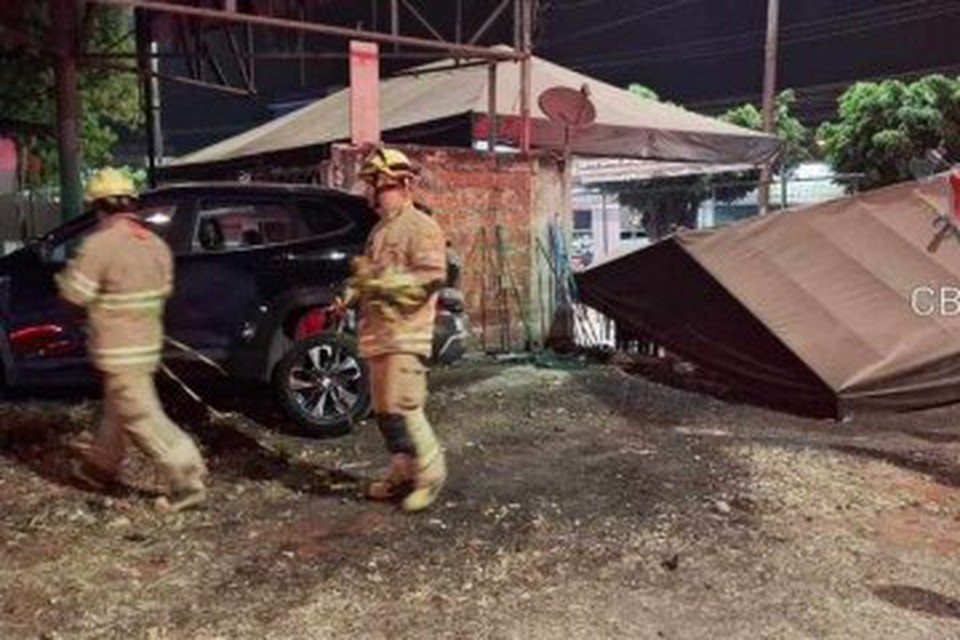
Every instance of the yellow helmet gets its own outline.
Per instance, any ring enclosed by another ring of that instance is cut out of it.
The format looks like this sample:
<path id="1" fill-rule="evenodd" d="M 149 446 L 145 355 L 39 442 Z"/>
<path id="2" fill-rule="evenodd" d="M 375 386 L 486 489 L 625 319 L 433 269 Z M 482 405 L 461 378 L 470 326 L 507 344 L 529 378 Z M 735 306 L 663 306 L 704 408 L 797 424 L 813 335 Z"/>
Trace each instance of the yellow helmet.
<path id="1" fill-rule="evenodd" d="M 103 198 L 124 196 L 129 197 L 136 197 L 137 193 L 132 179 L 122 172 L 113 168 L 105 168 L 93 173 L 86 186 L 85 197 L 86 202 L 92 202 Z"/>
<path id="2" fill-rule="evenodd" d="M 362 180 L 372 180 L 377 174 L 397 179 L 413 177 L 417 173 L 410 159 L 401 151 L 388 148 L 380 148 L 368 156 L 364 162 L 359 175 Z"/>

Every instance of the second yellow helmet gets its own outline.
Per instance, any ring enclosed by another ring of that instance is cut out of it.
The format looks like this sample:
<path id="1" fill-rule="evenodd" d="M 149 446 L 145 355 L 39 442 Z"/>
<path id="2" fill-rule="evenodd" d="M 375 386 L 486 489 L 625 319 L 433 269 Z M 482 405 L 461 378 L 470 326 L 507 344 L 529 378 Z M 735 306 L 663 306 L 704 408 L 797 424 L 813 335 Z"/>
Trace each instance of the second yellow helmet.
<path id="1" fill-rule="evenodd" d="M 389 148 L 382 148 L 376 150 L 367 157 L 360 170 L 360 178 L 368 180 L 379 174 L 398 179 L 408 177 L 413 177 L 417 173 L 410 159 L 401 151 Z"/>
<path id="2" fill-rule="evenodd" d="M 88 202 L 110 197 L 137 197 L 137 192 L 133 180 L 123 172 L 113 168 L 104 168 L 94 173 L 87 183 L 84 199 Z"/>

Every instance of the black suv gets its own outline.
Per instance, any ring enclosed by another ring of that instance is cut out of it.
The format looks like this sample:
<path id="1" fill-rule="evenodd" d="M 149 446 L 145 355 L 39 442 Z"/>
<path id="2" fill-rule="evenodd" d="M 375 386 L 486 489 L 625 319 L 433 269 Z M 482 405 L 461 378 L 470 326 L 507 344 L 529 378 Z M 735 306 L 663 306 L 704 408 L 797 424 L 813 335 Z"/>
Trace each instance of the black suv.
<path id="1" fill-rule="evenodd" d="M 369 400 L 366 372 L 351 335 L 353 319 L 335 317 L 330 307 L 350 270 L 350 259 L 361 252 L 377 217 L 362 198 L 332 190 L 304 186 L 226 183 L 172 185 L 142 195 L 139 215 L 170 244 L 176 259 L 175 293 L 167 305 L 166 330 L 170 339 L 165 358 L 196 360 L 198 353 L 222 366 L 233 379 L 271 384 L 278 403 L 297 424 L 316 433 L 336 432 L 367 411 Z M 83 318 L 59 299 L 53 278 L 85 235 L 96 226 L 91 215 L 70 222 L 0 260 L 0 354 L 6 386 L 23 387 L 85 384 L 94 378 L 86 357 Z M 461 295 L 451 288 L 441 294 L 434 357 L 448 363 L 463 354 L 467 332 Z"/>

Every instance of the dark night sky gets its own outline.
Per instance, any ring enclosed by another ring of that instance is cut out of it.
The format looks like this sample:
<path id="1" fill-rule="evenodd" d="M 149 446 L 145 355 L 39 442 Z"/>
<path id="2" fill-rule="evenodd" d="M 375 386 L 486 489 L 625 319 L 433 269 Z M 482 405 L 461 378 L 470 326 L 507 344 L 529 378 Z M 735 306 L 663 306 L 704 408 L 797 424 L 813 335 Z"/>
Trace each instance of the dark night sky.
<path id="1" fill-rule="evenodd" d="M 708 111 L 727 106 L 729 99 L 759 98 L 762 85 L 766 0 L 575 0 L 555 3 L 547 12 L 539 43 L 540 54 L 617 84 L 641 82 L 658 90 L 665 98 Z M 954 75 L 960 73 L 960 48 L 956 47 L 960 29 L 960 0 L 782 0 L 780 86 L 799 88 L 805 114 L 818 119 L 828 114 L 836 91 L 822 85 L 941 67 Z"/>
<path id="2" fill-rule="evenodd" d="M 541 0 L 541 18 L 536 39 L 537 54 L 615 84 L 644 83 L 666 98 L 707 113 L 717 113 L 736 103 L 760 99 L 767 0 Z M 830 118 L 837 93 L 853 80 L 931 70 L 960 75 L 960 0 L 782 0 L 780 87 L 798 89 L 801 115 L 810 122 Z M 320 95 L 324 86 L 345 82 L 345 64 L 340 61 L 309 64 L 306 87 L 301 87 L 296 63 L 266 63 L 258 72 L 263 97 L 255 101 L 164 83 L 164 125 L 174 154 L 209 143 L 273 117 L 268 104 L 287 97 L 308 94 Z M 313 3 L 319 13 L 311 18 L 353 26 L 360 22 L 371 27 L 370 3 L 328 0 Z M 453 35 L 451 0 L 419 0 L 418 5 L 442 32 Z M 480 24 L 498 0 L 464 0 L 468 32 Z M 513 31 L 507 17 L 482 43 L 491 44 L 508 41 Z M 315 50 L 344 51 L 343 42 L 315 38 L 306 45 Z M 405 22 L 404 33 L 426 35 Z M 283 40 L 262 43 L 273 48 L 283 45 Z"/>

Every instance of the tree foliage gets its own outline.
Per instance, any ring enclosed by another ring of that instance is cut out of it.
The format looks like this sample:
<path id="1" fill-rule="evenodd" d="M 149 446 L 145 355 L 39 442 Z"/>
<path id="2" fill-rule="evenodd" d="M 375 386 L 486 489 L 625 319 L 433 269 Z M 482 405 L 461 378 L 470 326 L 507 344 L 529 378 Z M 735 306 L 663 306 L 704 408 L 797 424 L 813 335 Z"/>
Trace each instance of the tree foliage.
<path id="1" fill-rule="evenodd" d="M 80 69 L 78 80 L 80 103 L 80 134 L 85 168 L 93 168 L 112 162 L 114 149 L 123 130 L 134 130 L 140 125 L 141 117 L 136 76 L 130 73 L 84 65 Z M 0 39 L 0 118 L 54 127 L 56 120 L 56 107 L 53 59 L 35 48 L 29 48 L 20 43 L 5 43 Z M 87 11 L 92 11 L 88 23 L 87 37 L 80 47 L 86 52 L 133 53 L 135 48 L 131 27 L 130 12 L 120 9 L 87 4 Z M 37 43 L 48 43 L 51 38 L 49 15 L 46 0 L 27 2 L 23 10 L 21 30 Z M 34 183 L 46 184 L 55 181 L 58 168 L 55 135 L 35 137 L 30 149 L 31 154 L 40 159 L 40 171 L 30 177 Z"/>
<path id="2" fill-rule="evenodd" d="M 911 179 L 910 160 L 923 157 L 927 151 L 939 148 L 950 158 L 960 158 L 960 81 L 940 75 L 933 75 L 911 83 L 895 80 L 856 83 L 840 97 L 837 121 L 823 124 L 818 133 L 818 139 L 827 159 L 838 173 L 863 174 L 857 183 L 861 188 L 871 189 Z"/>
<path id="3" fill-rule="evenodd" d="M 628 91 L 638 97 L 645 99 L 656 101 L 660 101 L 659 95 L 652 89 L 644 85 L 637 83 L 633 83 L 628 86 Z"/>
<path id="4" fill-rule="evenodd" d="M 793 115 L 793 108 L 796 102 L 796 96 L 794 90 L 785 90 L 777 97 L 776 108 L 776 132 L 783 145 L 783 149 L 778 161 L 774 166 L 774 171 L 779 174 L 786 170 L 788 175 L 801 163 L 811 159 L 811 132 L 800 120 Z M 720 119 L 739 126 L 759 131 L 763 130 L 763 115 L 760 109 L 749 103 L 733 109 L 722 115 Z"/>
<path id="5" fill-rule="evenodd" d="M 680 227 L 695 228 L 699 210 L 703 202 L 714 196 L 721 202 L 731 202 L 743 197 L 756 188 L 759 171 L 714 174 L 709 176 L 689 175 L 642 181 L 632 181 L 605 185 L 604 189 L 616 195 L 620 204 L 640 214 L 643 225 L 650 239 L 657 241 Z M 784 141 L 784 153 L 776 170 L 789 172 L 810 156 L 809 130 L 791 114 L 795 98 L 793 91 L 785 91 L 778 98 L 778 136 Z M 746 104 L 726 112 L 720 119 L 735 125 L 762 131 L 762 114 L 755 105 Z M 657 94 L 641 85 L 630 85 L 629 90 L 636 95 L 650 99 Z"/>

